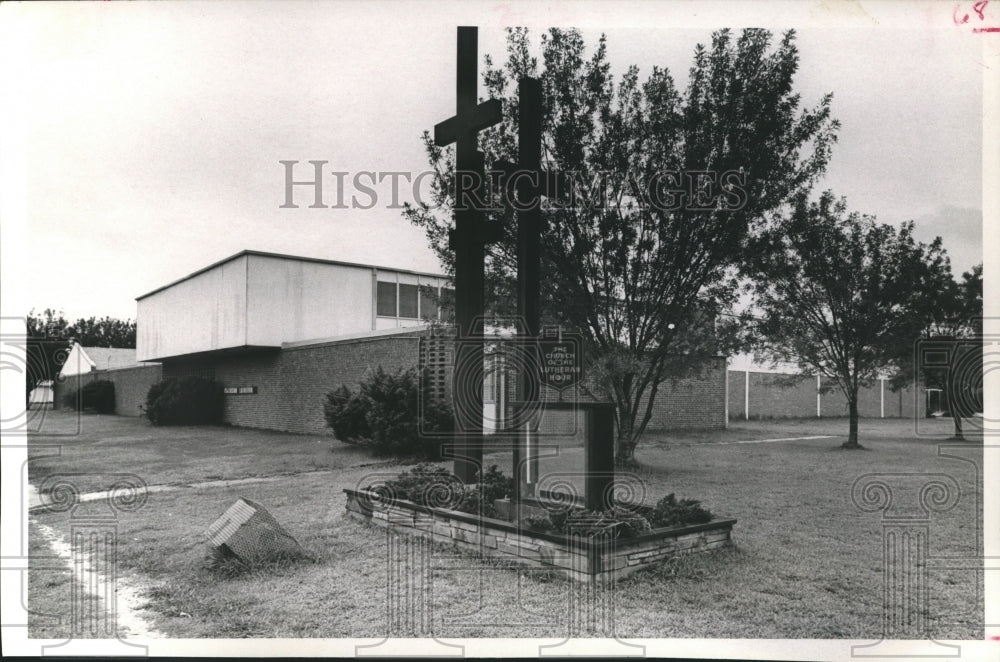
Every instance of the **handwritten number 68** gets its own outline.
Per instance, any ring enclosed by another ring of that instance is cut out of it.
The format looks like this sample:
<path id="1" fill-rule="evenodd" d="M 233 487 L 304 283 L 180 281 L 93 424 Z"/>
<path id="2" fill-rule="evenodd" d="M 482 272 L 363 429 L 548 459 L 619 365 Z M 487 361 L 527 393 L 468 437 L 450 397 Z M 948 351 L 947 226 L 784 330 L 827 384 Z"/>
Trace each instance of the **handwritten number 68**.
<path id="1" fill-rule="evenodd" d="M 990 0 L 979 0 L 972 5 L 972 9 L 978 16 L 979 20 L 985 20 L 984 11 Z M 957 5 L 953 11 L 953 21 L 957 24 L 963 24 L 967 23 L 970 17 L 965 13 L 960 19 L 957 12 L 962 5 Z"/>

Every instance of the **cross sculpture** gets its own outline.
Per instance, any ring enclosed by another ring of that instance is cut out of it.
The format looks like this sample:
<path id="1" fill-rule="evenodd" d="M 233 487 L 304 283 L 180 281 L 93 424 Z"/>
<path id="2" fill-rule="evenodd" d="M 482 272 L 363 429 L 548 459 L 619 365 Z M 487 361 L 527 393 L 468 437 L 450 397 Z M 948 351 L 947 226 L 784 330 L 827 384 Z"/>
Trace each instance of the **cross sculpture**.
<path id="1" fill-rule="evenodd" d="M 521 412 L 514 417 L 519 423 L 518 438 L 513 450 L 513 464 L 516 477 L 514 500 L 519 501 L 521 496 L 531 495 L 538 478 L 537 433 L 532 447 L 532 429 L 537 422 L 531 414 L 537 413 L 541 387 L 539 370 L 540 361 L 534 341 L 540 334 L 540 240 L 542 219 L 540 209 L 540 195 L 554 195 L 553 188 L 540 181 L 549 179 L 541 169 L 542 111 L 542 97 L 540 80 L 524 77 L 519 80 L 518 164 L 502 162 L 495 167 L 507 174 L 504 199 L 509 202 L 515 194 L 518 205 L 517 254 L 517 315 L 521 323 L 519 349 L 523 353 L 517 386 L 517 402 Z"/>
<path id="2" fill-rule="evenodd" d="M 470 183 L 483 180 L 484 156 L 478 151 L 477 138 L 478 132 L 502 121 L 502 103 L 494 98 L 479 104 L 477 100 L 478 77 L 477 54 L 478 29 L 474 27 L 459 27 L 457 45 L 457 92 L 456 115 L 434 126 L 435 145 L 456 144 L 456 200 L 453 245 L 456 254 L 455 273 L 455 301 L 458 338 L 454 362 L 453 389 L 456 423 L 455 474 L 464 482 L 473 482 L 482 462 L 482 395 L 483 369 L 484 261 L 487 226 L 484 212 L 474 200 L 477 187 L 470 188 Z"/>
<path id="3" fill-rule="evenodd" d="M 473 481 L 482 463 L 482 419 L 484 280 L 485 245 L 497 239 L 499 234 L 487 221 L 470 185 L 481 185 L 485 158 L 477 148 L 477 132 L 502 121 L 502 105 L 494 98 L 477 105 L 477 27 L 458 27 L 457 106 L 456 115 L 435 126 L 435 145 L 442 146 L 456 143 L 456 225 L 451 244 L 456 254 L 455 278 L 456 316 L 459 338 L 455 355 L 454 388 L 456 423 L 455 474 L 465 482 Z M 533 494 L 538 477 L 538 447 L 536 430 L 541 392 L 540 357 L 534 342 L 540 335 L 540 264 L 542 220 L 540 198 L 558 196 L 563 185 L 558 175 L 541 170 L 542 118 L 543 111 L 541 83 L 538 79 L 523 77 L 519 81 L 518 163 L 500 162 L 493 166 L 504 174 L 504 202 L 517 201 L 517 312 L 520 323 L 518 346 L 523 355 L 517 383 L 518 439 L 514 447 L 513 463 L 516 476 L 514 500 Z M 587 498 L 595 503 L 605 484 L 594 480 L 593 498 Z"/>

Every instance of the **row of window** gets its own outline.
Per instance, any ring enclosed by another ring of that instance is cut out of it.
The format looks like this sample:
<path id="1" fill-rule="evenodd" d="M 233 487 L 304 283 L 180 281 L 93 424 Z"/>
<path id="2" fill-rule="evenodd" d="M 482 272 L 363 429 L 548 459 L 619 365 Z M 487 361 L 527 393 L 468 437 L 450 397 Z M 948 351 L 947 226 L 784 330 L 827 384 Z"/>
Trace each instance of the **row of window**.
<path id="1" fill-rule="evenodd" d="M 423 285 L 404 284 L 393 282 L 378 281 L 376 292 L 376 315 L 382 317 L 395 317 L 413 319 L 422 319 L 426 318 L 437 319 L 441 317 L 441 311 L 438 305 L 438 296 L 453 299 L 453 290 L 449 288 L 440 288 L 440 293 L 436 287 Z"/>

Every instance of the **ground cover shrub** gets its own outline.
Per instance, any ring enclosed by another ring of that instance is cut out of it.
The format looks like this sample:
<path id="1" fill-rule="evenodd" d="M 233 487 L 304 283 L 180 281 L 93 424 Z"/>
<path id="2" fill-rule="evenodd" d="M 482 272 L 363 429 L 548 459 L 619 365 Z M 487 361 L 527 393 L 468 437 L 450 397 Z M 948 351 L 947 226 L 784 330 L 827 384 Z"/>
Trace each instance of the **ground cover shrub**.
<path id="1" fill-rule="evenodd" d="M 677 500 L 672 492 L 661 499 L 654 508 L 649 518 L 650 523 L 655 527 L 663 527 L 680 526 L 706 523 L 712 520 L 714 514 L 701 506 L 699 500 L 689 499 Z"/>
<path id="2" fill-rule="evenodd" d="M 546 515 L 537 515 L 524 518 L 521 523 L 527 528 L 535 531 L 558 534 L 574 533 L 591 536 L 605 535 L 616 538 L 630 538 L 649 531 L 652 527 L 647 518 L 632 509 L 618 506 L 602 511 L 596 511 L 579 508 L 553 512 Z"/>
<path id="3" fill-rule="evenodd" d="M 368 447 L 378 456 L 414 457 L 431 460 L 440 459 L 440 434 L 453 430 L 452 410 L 448 404 L 440 401 L 420 402 L 419 393 L 420 382 L 417 371 L 412 369 L 390 373 L 379 367 L 361 383 L 356 391 L 344 385 L 327 394 L 324 404 L 324 415 L 328 425 L 341 442 Z"/>
<path id="4" fill-rule="evenodd" d="M 151 386 L 147 394 L 145 412 L 148 419 L 156 426 L 179 425 L 203 425 L 220 423 L 223 415 L 223 392 L 221 384 L 213 380 L 197 376 L 186 376 L 178 378 L 167 378 Z"/>
<path id="5" fill-rule="evenodd" d="M 477 484 L 466 486 L 464 499 L 455 509 L 460 511 L 492 518 L 501 518 L 494 504 L 494 500 L 509 498 L 514 492 L 514 479 L 503 474 L 497 465 L 492 465 L 486 472 L 477 474 Z"/>
<path id="6" fill-rule="evenodd" d="M 84 385 L 78 390 L 71 390 L 65 393 L 62 399 L 62 404 L 68 409 L 91 409 L 103 414 L 112 414 L 115 410 L 115 387 L 114 382 L 107 380 L 97 380 Z"/>
<path id="7" fill-rule="evenodd" d="M 535 516 L 522 519 L 522 524 L 531 530 L 563 534 L 571 531 L 588 535 L 607 533 L 619 538 L 634 537 L 655 528 L 667 528 L 706 523 L 713 519 L 713 514 L 700 505 L 699 501 L 691 499 L 677 500 L 672 492 L 664 497 L 654 506 L 619 505 L 604 511 L 592 511 L 576 508 L 550 512 L 547 516 Z"/>
<path id="8" fill-rule="evenodd" d="M 508 498 L 514 493 L 514 479 L 505 475 L 496 465 L 492 465 L 484 474 L 478 476 L 482 490 L 483 498 L 486 502 L 492 504 L 493 500 Z"/>
<path id="9" fill-rule="evenodd" d="M 506 476 L 494 465 L 484 474 L 478 476 L 479 482 L 475 484 L 465 485 L 446 468 L 428 463 L 421 463 L 409 470 L 402 472 L 397 478 L 369 488 L 387 498 L 407 500 L 422 506 L 445 508 L 488 517 L 498 517 L 493 501 L 510 495 L 513 489 L 513 479 Z"/>
<path id="10" fill-rule="evenodd" d="M 714 515 L 693 499 L 678 499 L 671 493 L 658 501 L 654 507 L 622 503 L 602 511 L 595 511 L 577 507 L 565 508 L 522 518 L 521 523 L 527 530 L 555 534 L 574 533 L 591 536 L 606 535 L 617 538 L 633 538 L 656 528 L 669 528 L 710 522 Z M 495 464 L 478 477 L 478 484 L 465 485 L 445 467 L 424 463 L 401 473 L 398 478 L 368 488 L 387 498 L 407 500 L 422 506 L 445 508 L 498 519 L 493 500 L 511 497 L 515 479 L 506 476 Z"/>
<path id="11" fill-rule="evenodd" d="M 382 496 L 393 500 L 400 499 L 410 501 L 418 505 L 432 507 L 453 508 L 461 503 L 465 494 L 465 489 L 460 480 L 445 468 L 427 463 L 421 463 L 409 470 L 403 472 L 395 479 L 389 480 L 371 489 Z"/>

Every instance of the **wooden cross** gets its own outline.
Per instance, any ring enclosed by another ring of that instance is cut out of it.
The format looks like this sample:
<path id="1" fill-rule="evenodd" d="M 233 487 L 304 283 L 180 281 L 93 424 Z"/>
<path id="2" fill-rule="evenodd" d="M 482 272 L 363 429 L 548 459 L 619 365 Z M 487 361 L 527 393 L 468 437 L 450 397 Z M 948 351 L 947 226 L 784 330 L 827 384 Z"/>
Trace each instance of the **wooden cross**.
<path id="1" fill-rule="evenodd" d="M 542 115 L 542 93 L 540 81 L 529 77 L 519 79 L 519 109 L 518 164 L 502 162 L 496 167 L 509 177 L 519 173 L 510 186 L 504 185 L 504 199 L 510 203 L 514 194 L 518 202 L 517 261 L 517 314 L 522 326 L 521 351 L 535 352 L 534 342 L 540 334 L 540 240 L 542 225 L 540 196 L 554 196 L 557 192 L 557 179 L 541 169 Z M 524 416 L 516 416 L 522 422 L 513 451 L 513 463 L 517 479 L 515 483 L 515 501 L 534 492 L 533 486 L 538 477 L 537 433 L 532 440 L 533 421 L 524 421 Z M 517 401 L 522 411 L 536 411 L 540 400 L 540 375 L 531 369 L 522 369 L 519 375 Z M 534 356 L 523 359 L 522 366 L 539 365 L 540 357 Z"/>
<path id="2" fill-rule="evenodd" d="M 478 132 L 502 121 L 502 103 L 494 98 L 480 104 L 477 97 L 478 81 L 478 28 L 458 27 L 456 115 L 434 126 L 435 144 L 439 146 L 456 144 L 456 204 L 453 243 L 456 255 L 455 276 L 456 324 L 458 328 L 458 339 L 456 347 L 453 391 L 456 422 L 455 474 L 465 482 L 473 482 L 482 462 L 482 411 L 483 357 L 482 322 L 484 314 L 485 213 L 467 200 L 464 184 L 470 182 L 483 182 L 483 155 L 478 150 Z"/>

